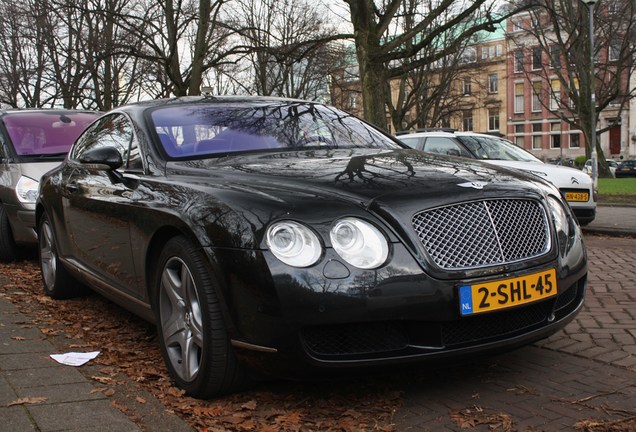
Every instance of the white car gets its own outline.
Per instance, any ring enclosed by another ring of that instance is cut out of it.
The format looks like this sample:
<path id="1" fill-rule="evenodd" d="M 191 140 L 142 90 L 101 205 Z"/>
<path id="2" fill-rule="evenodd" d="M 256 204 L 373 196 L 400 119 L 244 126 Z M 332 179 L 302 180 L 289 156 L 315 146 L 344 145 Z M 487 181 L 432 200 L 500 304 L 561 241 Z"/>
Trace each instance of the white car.
<path id="1" fill-rule="evenodd" d="M 508 140 L 491 135 L 471 132 L 462 132 L 448 129 L 428 130 L 424 132 L 402 133 L 398 134 L 397 138 L 409 147 L 429 152 L 482 160 L 491 164 L 525 171 L 546 179 L 558 187 L 570 205 L 580 225 L 587 225 L 595 219 L 596 211 L 596 205 L 591 177 L 578 169 L 544 163 L 533 155 Z"/>
<path id="2" fill-rule="evenodd" d="M 607 160 L 608 166 L 609 166 L 610 174 L 614 177 L 615 177 L 615 173 L 618 166 L 617 162 L 613 160 Z M 582 169 L 583 172 L 589 175 L 592 175 L 592 160 L 588 159 Z"/>

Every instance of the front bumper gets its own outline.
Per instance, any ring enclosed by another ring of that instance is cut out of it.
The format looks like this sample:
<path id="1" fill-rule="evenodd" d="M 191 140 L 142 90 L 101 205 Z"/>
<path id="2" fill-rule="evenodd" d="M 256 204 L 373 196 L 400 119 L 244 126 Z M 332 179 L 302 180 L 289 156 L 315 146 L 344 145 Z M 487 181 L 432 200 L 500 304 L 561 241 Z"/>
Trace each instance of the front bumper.
<path id="1" fill-rule="evenodd" d="M 17 243 L 32 246 L 37 245 L 37 235 L 35 225 L 35 210 L 21 206 L 4 204 L 10 223 L 14 240 Z"/>
<path id="2" fill-rule="evenodd" d="M 328 252 L 321 265 L 308 269 L 292 269 L 282 264 L 267 252 L 257 253 L 265 262 L 260 269 L 270 271 L 271 279 L 237 273 L 232 285 L 229 313 L 233 324 L 231 334 L 238 356 L 248 365 L 278 376 L 297 376 L 324 370 L 397 364 L 411 362 L 432 361 L 516 347 L 550 336 L 570 322 L 582 307 L 587 279 L 587 270 L 584 246 L 579 238 L 579 244 L 557 263 L 545 263 L 523 270 L 527 273 L 556 267 L 558 296 L 509 309 L 466 317 L 460 314 L 458 287 L 472 280 L 436 280 L 424 272 L 403 247 L 395 246 L 390 265 L 377 271 L 362 271 L 347 267 Z M 520 274 L 516 271 L 510 274 L 491 275 L 480 279 L 495 280 Z M 234 257 L 234 264 L 243 260 Z"/>

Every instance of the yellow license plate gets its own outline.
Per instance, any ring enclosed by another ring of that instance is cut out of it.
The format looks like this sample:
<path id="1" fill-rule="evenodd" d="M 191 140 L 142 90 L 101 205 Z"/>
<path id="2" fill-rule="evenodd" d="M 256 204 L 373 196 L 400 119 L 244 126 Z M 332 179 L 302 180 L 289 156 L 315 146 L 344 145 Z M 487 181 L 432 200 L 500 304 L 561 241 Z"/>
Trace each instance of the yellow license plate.
<path id="1" fill-rule="evenodd" d="M 576 202 L 587 202 L 589 199 L 589 193 L 587 192 L 565 192 L 565 197 L 567 201 Z"/>
<path id="2" fill-rule="evenodd" d="M 465 316 L 518 306 L 554 296 L 557 294 L 556 272 L 554 268 L 548 270 L 519 277 L 461 286 L 459 287 L 460 309 L 461 315 Z"/>

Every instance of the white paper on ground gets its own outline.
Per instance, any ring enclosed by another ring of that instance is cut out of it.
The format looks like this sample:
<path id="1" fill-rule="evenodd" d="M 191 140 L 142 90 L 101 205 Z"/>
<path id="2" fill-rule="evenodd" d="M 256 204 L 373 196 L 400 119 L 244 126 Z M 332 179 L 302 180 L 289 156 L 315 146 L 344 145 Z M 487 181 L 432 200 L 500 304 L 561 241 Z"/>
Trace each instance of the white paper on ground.
<path id="1" fill-rule="evenodd" d="M 84 353 L 80 352 L 72 352 L 61 354 L 51 354 L 50 357 L 60 363 L 65 365 L 76 366 L 80 366 L 97 357 L 101 353 L 98 351 Z"/>

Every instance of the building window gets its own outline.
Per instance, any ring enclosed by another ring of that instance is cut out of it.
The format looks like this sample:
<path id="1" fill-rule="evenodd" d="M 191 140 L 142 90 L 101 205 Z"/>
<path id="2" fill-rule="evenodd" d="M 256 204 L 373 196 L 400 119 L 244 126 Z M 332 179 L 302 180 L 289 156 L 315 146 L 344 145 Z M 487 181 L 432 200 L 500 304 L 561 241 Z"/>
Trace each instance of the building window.
<path id="1" fill-rule="evenodd" d="M 559 123 L 551 123 L 550 126 L 550 148 L 554 149 L 558 149 L 561 148 L 561 124 Z"/>
<path id="2" fill-rule="evenodd" d="M 462 94 L 466 96 L 471 94 L 471 79 L 469 78 L 463 78 L 462 81 Z"/>
<path id="3" fill-rule="evenodd" d="M 498 45 L 500 44 L 496 45 L 496 56 L 499 57 L 503 55 L 503 49 L 502 45 Z"/>
<path id="4" fill-rule="evenodd" d="M 350 107 L 351 109 L 355 109 L 357 106 L 357 96 L 356 94 L 352 94 L 348 97 L 350 98 Z"/>
<path id="5" fill-rule="evenodd" d="M 542 108 L 541 103 L 542 84 L 541 81 L 533 81 L 532 84 L 532 99 L 531 108 L 532 112 L 540 112 Z"/>
<path id="6" fill-rule="evenodd" d="M 516 50 L 514 53 L 514 72 L 523 72 L 524 68 L 524 55 L 523 50 Z"/>
<path id="7" fill-rule="evenodd" d="M 533 14 L 531 17 L 531 23 L 532 27 L 536 29 L 537 28 L 540 26 L 540 16 L 539 18 L 538 14 Z"/>
<path id="8" fill-rule="evenodd" d="M 561 82 L 557 79 L 552 79 L 551 82 L 551 89 L 550 106 L 550 110 L 555 111 L 559 109 L 561 96 Z"/>
<path id="9" fill-rule="evenodd" d="M 611 14 L 615 14 L 619 13 L 620 6 L 621 6 L 619 1 L 613 0 L 615 1 L 611 1 L 608 6 L 608 12 Z"/>
<path id="10" fill-rule="evenodd" d="M 463 131 L 472 131 L 473 129 L 473 115 L 472 110 L 463 110 L 462 113 L 462 119 Z"/>
<path id="11" fill-rule="evenodd" d="M 522 83 L 515 83 L 515 93 L 514 112 L 517 113 L 523 113 L 524 111 L 524 84 Z"/>
<path id="12" fill-rule="evenodd" d="M 534 47 L 532 50 L 532 70 L 538 70 L 542 68 L 542 51 L 540 47 Z"/>
<path id="13" fill-rule="evenodd" d="M 579 86 L 579 82 L 578 78 L 573 78 L 571 82 L 570 83 L 570 87 L 572 94 L 573 92 L 574 98 L 569 99 L 568 104 L 571 109 L 572 108 L 574 107 L 574 99 L 575 98 L 579 98 L 580 96 Z"/>
<path id="14" fill-rule="evenodd" d="M 489 119 L 488 128 L 489 131 L 499 131 L 500 127 L 499 113 L 499 109 L 489 109 L 488 112 Z"/>
<path id="15" fill-rule="evenodd" d="M 542 149 L 542 124 L 540 123 L 536 123 L 532 125 L 532 149 L 534 150 L 538 150 Z"/>
<path id="16" fill-rule="evenodd" d="M 580 133 L 574 133 L 570 135 L 570 148 L 580 148 Z"/>
<path id="17" fill-rule="evenodd" d="M 488 57 L 488 48 L 486 47 L 482 47 L 482 59 L 487 59 Z"/>
<path id="18" fill-rule="evenodd" d="M 488 89 L 489 93 L 498 93 L 498 75 L 496 74 L 490 74 L 488 77 Z"/>
<path id="19" fill-rule="evenodd" d="M 460 63 L 464 64 L 467 63 L 472 63 L 476 62 L 477 58 L 477 52 L 475 47 L 467 47 L 463 52 L 460 58 Z"/>
<path id="20" fill-rule="evenodd" d="M 525 148 L 525 139 L 524 135 L 525 131 L 525 126 L 522 124 L 519 124 L 515 125 L 515 143 L 518 147 Z"/>
<path id="21" fill-rule="evenodd" d="M 516 145 L 522 148 L 526 147 L 525 146 L 525 139 L 524 135 L 525 129 L 524 124 L 517 124 L 514 126 L 515 130 L 515 134 L 514 141 Z"/>
<path id="22" fill-rule="evenodd" d="M 561 67 L 561 51 L 560 46 L 554 44 L 550 46 L 550 55 L 551 67 L 555 69 L 557 69 Z"/>
<path id="23" fill-rule="evenodd" d="M 608 56 L 610 61 L 616 61 L 620 59 L 621 53 L 622 44 L 620 40 L 616 39 L 614 39 L 610 42 L 609 46 L 608 50 L 609 50 Z"/>
<path id="24" fill-rule="evenodd" d="M 515 32 L 523 30 L 523 22 L 520 20 L 516 20 L 512 22 L 512 31 Z"/>

